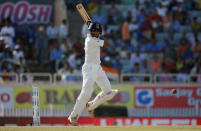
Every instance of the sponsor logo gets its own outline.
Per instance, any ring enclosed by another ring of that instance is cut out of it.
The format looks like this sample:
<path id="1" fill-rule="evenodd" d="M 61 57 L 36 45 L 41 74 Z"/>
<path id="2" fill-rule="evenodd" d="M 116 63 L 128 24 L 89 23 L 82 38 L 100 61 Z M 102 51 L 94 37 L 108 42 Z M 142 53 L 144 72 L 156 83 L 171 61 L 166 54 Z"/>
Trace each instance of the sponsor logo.
<path id="1" fill-rule="evenodd" d="M 135 101 L 136 99 L 136 105 L 139 106 L 152 106 L 154 103 L 153 94 L 153 90 L 147 89 L 137 89 L 136 92 L 136 96 Z"/>
<path id="2" fill-rule="evenodd" d="M 23 1 L 15 4 L 13 3 L 7 2 L 2 5 L 0 5 L 0 17 L 1 21 L 2 19 L 10 17 L 13 21 L 19 23 L 19 24 L 28 23 L 48 23 L 50 21 L 50 17 L 52 13 L 52 5 L 44 4 L 30 4 L 27 2 Z"/>

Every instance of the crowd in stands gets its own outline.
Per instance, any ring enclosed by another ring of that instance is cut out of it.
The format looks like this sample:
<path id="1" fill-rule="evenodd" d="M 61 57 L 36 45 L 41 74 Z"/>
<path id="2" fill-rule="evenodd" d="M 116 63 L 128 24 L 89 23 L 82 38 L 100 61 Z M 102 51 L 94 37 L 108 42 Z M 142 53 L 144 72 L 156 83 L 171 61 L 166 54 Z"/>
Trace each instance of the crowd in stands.
<path id="1" fill-rule="evenodd" d="M 200 1 L 192 0 L 143 0 L 135 1 L 135 4 L 129 9 L 122 8 L 113 2 L 108 6 L 104 6 L 97 0 L 95 0 L 88 5 L 89 12 L 93 20 L 102 24 L 104 28 L 103 34 L 107 40 L 109 46 L 104 49 L 102 53 L 103 65 L 105 56 L 109 57 L 112 64 L 109 65 L 118 70 L 117 61 L 119 62 L 120 70 L 121 73 L 149 73 L 153 74 L 160 73 L 177 73 L 179 74 L 175 79 L 178 81 L 187 81 L 189 74 L 201 74 L 201 33 L 200 35 L 201 25 L 200 20 L 198 16 L 192 16 L 192 10 L 200 10 Z M 121 1 L 127 4 L 133 4 L 133 1 Z M 161 81 L 171 80 L 168 78 L 162 78 Z M 83 25 L 83 30 L 87 30 L 86 29 Z M 129 5 L 126 6 L 129 8 Z"/>
<path id="2" fill-rule="evenodd" d="M 195 10 L 200 11 L 201 0 L 115 0 L 108 1 L 104 0 L 88 0 L 87 6 L 89 14 L 94 21 L 100 23 L 103 27 L 103 37 L 105 40 L 105 46 L 101 51 L 101 57 L 102 65 L 112 68 L 122 73 L 149 73 L 153 74 L 160 73 L 178 73 L 177 81 L 187 81 L 187 76 L 190 74 L 201 74 L 201 37 L 200 33 L 201 27 L 200 18 L 197 16 L 191 16 L 191 12 Z M 58 27 L 52 22 L 48 25 L 38 25 L 28 24 L 25 29 L 19 29 L 17 24 L 13 22 L 8 18 L 0 21 L 0 73 L 14 73 L 31 72 L 26 63 L 27 60 L 36 60 L 39 66 L 44 65 L 51 68 L 52 73 L 56 72 L 60 74 L 81 74 L 81 67 L 84 61 L 84 42 L 83 40 L 88 32 L 86 23 L 83 25 L 81 33 L 82 38 L 77 38 L 76 42 L 71 40 L 67 26 L 68 22 L 64 19 Z M 67 80 L 80 80 L 80 78 L 74 77 L 69 78 L 63 78 Z M 171 80 L 168 78 L 161 78 L 161 81 Z M 130 80 L 135 81 L 135 78 L 130 78 Z M 189 30 L 185 32 L 184 28 Z M 124 8 L 120 8 L 122 4 Z"/>

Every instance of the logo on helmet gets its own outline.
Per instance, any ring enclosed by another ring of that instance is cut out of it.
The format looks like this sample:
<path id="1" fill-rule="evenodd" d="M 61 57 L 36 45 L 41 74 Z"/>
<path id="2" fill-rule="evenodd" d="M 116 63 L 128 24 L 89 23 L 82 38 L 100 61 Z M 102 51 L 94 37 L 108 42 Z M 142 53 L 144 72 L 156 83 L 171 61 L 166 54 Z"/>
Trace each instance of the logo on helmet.
<path id="1" fill-rule="evenodd" d="M 96 28 L 99 29 L 99 25 L 100 24 L 96 23 Z"/>

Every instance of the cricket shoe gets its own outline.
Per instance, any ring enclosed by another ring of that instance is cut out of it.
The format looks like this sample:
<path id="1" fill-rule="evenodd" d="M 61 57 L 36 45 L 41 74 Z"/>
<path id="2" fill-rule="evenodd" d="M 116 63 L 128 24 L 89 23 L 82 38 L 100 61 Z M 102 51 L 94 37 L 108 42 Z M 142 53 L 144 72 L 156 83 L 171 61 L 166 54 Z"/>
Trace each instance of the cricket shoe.
<path id="1" fill-rule="evenodd" d="M 78 117 L 77 116 L 73 117 L 69 116 L 68 119 L 71 123 L 75 125 L 78 124 L 77 119 L 78 121 Z"/>

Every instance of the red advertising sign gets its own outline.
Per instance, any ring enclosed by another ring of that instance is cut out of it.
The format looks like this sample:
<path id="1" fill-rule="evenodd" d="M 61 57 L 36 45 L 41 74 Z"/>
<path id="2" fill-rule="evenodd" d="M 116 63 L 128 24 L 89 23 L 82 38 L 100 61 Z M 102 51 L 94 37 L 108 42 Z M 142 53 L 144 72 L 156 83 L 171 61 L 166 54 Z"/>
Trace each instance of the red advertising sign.
<path id="1" fill-rule="evenodd" d="M 201 125 L 201 118 L 142 118 L 124 117 L 126 118 L 119 117 L 113 118 L 115 117 L 106 117 L 104 118 L 80 118 L 78 122 L 81 126 L 91 125 L 92 126 L 109 126 L 113 125 L 122 126 L 133 126 L 150 125 L 154 126 L 159 125 Z M 32 123 L 32 119 L 31 117 L 27 118 L 20 118 L 15 117 L 11 118 L 1 118 L 0 125 L 1 126 L 9 126 L 13 125 L 20 126 L 30 126 L 30 123 Z M 41 125 L 52 126 L 54 126 L 58 125 L 63 126 L 70 125 L 69 120 L 68 122 L 67 117 L 42 117 L 41 120 Z"/>
<path id="2" fill-rule="evenodd" d="M 136 87 L 134 88 L 135 100 L 135 104 L 134 104 L 136 108 L 148 108 L 146 107 L 155 108 L 190 108 L 201 107 L 201 87 L 159 87 L 153 87 L 147 86 L 149 87 Z M 176 89 L 177 90 L 176 94 L 174 94 L 172 93 L 172 89 Z"/>
<path id="3" fill-rule="evenodd" d="M 0 19 L 8 18 L 8 17 L 12 18 L 13 21 L 19 23 L 19 24 L 26 23 L 48 23 L 50 21 L 50 17 L 52 13 L 52 5 L 44 4 L 31 4 L 25 1 L 22 1 L 17 3 L 5 2 L 4 4 L 0 4 Z"/>

